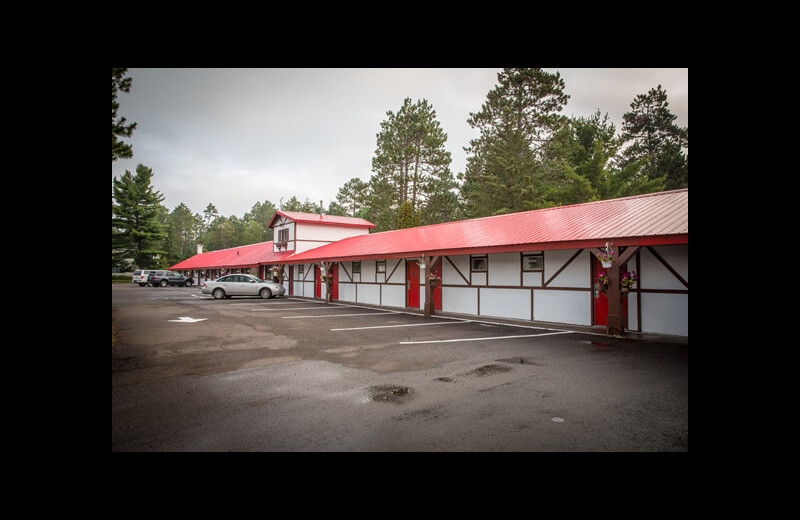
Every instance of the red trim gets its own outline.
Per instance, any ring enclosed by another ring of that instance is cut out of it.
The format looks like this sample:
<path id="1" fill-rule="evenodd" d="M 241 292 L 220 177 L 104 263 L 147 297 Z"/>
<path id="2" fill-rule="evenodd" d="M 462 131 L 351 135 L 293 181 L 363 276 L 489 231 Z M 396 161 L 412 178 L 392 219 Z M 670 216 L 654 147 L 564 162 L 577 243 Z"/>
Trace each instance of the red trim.
<path id="1" fill-rule="evenodd" d="M 423 256 L 437 256 L 442 255 L 453 256 L 460 255 L 552 250 L 573 249 L 584 249 L 598 247 L 604 247 L 606 242 L 612 242 L 616 246 L 635 246 L 688 244 L 688 234 L 681 235 L 642 237 L 621 237 L 598 240 L 572 241 L 513 245 L 493 246 L 474 248 L 461 248 L 441 250 L 421 250 L 392 253 L 385 253 L 362 255 L 357 254 L 333 257 L 318 257 L 314 258 L 307 256 L 300 260 L 294 261 L 290 258 L 285 259 L 281 263 L 291 264 L 308 263 L 322 261 L 346 261 L 371 259 L 413 258 Z M 310 250 L 302 253 L 307 255 L 314 251 Z"/>

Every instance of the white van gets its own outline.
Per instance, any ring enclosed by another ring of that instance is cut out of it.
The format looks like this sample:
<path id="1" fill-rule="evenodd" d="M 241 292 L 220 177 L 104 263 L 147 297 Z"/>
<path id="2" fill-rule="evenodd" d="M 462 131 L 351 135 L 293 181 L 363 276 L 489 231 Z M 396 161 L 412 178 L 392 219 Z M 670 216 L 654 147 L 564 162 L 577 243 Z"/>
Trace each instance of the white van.
<path id="1" fill-rule="evenodd" d="M 143 287 L 148 285 L 148 278 L 149 270 L 135 270 L 132 276 L 132 283 L 137 283 Z"/>

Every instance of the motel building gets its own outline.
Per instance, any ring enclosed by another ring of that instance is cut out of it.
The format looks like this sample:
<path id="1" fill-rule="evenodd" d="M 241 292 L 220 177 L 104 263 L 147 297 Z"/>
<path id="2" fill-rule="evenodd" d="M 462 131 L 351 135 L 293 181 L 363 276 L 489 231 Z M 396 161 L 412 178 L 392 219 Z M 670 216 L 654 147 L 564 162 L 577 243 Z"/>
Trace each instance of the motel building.
<path id="1" fill-rule="evenodd" d="M 169 268 L 203 281 L 231 273 L 248 273 L 282 282 L 291 296 L 361 304 L 452 317 L 507 319 L 556 328 L 560 326 L 586 328 L 618 336 L 627 331 L 688 337 L 688 189 L 684 189 L 370 234 L 374 224 L 359 218 L 277 211 L 269 223 L 276 237 L 273 241 L 216 251 L 198 254 Z"/>

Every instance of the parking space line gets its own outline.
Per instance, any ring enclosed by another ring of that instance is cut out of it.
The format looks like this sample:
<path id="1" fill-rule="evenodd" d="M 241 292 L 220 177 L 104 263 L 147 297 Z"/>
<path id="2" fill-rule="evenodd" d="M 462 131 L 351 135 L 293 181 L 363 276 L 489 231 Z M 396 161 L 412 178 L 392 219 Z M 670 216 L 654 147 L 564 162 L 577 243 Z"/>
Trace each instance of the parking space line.
<path id="1" fill-rule="evenodd" d="M 431 323 L 403 324 L 395 325 L 385 325 L 377 326 L 361 327 L 343 328 L 339 328 L 329 329 L 332 331 L 348 331 L 355 330 L 376 329 L 385 328 L 408 327 L 428 326 L 437 325 L 450 325 L 455 324 L 470 323 L 470 320 L 464 320 L 462 321 L 443 322 Z"/>
<path id="2" fill-rule="evenodd" d="M 325 302 L 304 301 L 302 300 L 297 300 L 275 301 L 269 300 L 267 301 L 259 301 L 257 305 L 269 306 L 288 305 L 309 304 L 313 304 L 318 305 Z M 255 303 L 231 303 L 230 306 L 237 306 L 252 305 Z"/>
<path id="3" fill-rule="evenodd" d="M 316 310 L 320 307 L 294 307 L 292 308 L 252 308 L 248 310 L 253 311 L 272 311 L 272 312 L 292 310 Z"/>
<path id="4" fill-rule="evenodd" d="M 354 313 L 346 314 L 324 315 L 319 315 L 297 316 L 284 316 L 281 318 L 288 319 L 311 318 L 343 317 L 352 316 L 380 315 L 393 314 L 389 312 L 374 312 L 372 313 Z M 281 310 L 286 310 L 285 308 Z"/>
<path id="5" fill-rule="evenodd" d="M 544 336 L 573 333 L 573 331 L 561 331 L 557 332 L 553 332 L 540 334 L 520 335 L 503 336 L 491 337 L 469 338 L 439 340 L 419 341 L 401 341 L 400 344 L 420 344 L 443 343 L 467 341 L 475 341 L 494 340 L 531 337 Z"/>

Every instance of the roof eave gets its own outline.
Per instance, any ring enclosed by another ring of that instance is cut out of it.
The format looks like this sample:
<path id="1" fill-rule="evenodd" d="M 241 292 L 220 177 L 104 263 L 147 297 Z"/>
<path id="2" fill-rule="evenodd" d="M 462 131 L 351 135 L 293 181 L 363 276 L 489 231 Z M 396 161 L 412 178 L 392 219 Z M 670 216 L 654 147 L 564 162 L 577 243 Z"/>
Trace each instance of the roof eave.
<path id="1" fill-rule="evenodd" d="M 688 233 L 682 234 L 635 237 L 611 237 L 599 239 L 504 245 L 431 250 L 422 249 L 411 251 L 384 253 L 341 255 L 324 255 L 295 259 L 287 258 L 279 263 L 292 264 L 338 261 L 351 261 L 375 259 L 413 258 L 423 256 L 451 256 L 460 255 L 553 250 L 566 249 L 581 249 L 603 247 L 608 242 L 618 247 L 639 246 L 688 244 Z M 314 252 L 310 249 L 307 253 Z"/>

